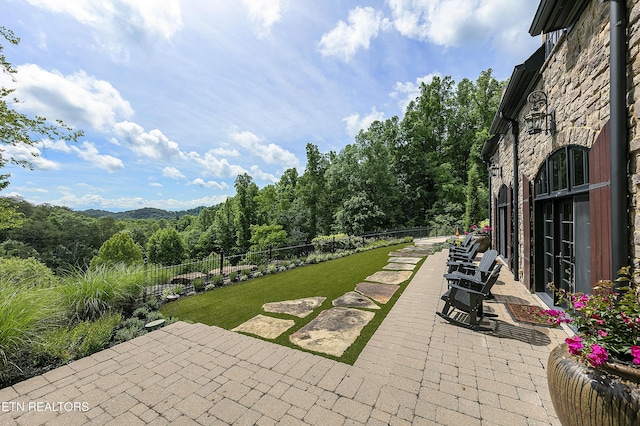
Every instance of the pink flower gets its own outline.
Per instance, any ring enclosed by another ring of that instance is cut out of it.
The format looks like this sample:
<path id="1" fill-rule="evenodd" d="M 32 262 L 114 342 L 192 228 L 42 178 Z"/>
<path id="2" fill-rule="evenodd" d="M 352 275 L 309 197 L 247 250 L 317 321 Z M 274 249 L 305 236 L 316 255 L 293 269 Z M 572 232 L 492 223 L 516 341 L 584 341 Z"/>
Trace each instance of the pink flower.
<path id="1" fill-rule="evenodd" d="M 580 336 L 574 336 L 573 338 L 569 338 L 565 339 L 566 344 L 567 342 L 569 352 L 573 355 L 580 355 L 584 347 L 581 340 Z"/>
<path id="2" fill-rule="evenodd" d="M 592 366 L 597 367 L 605 364 L 608 358 L 608 354 L 605 348 L 594 343 L 591 347 L 591 353 L 587 355 L 587 359 Z"/>
<path id="3" fill-rule="evenodd" d="M 587 303 L 589 302 L 589 297 L 586 295 L 582 294 L 580 295 L 575 295 L 572 297 L 572 301 L 575 309 L 580 309 L 585 308 Z"/>
<path id="4" fill-rule="evenodd" d="M 602 330 L 598 330 L 597 332 L 600 337 L 604 337 L 608 336 L 608 332 Z"/>
<path id="5" fill-rule="evenodd" d="M 632 346 L 631 349 L 631 354 L 633 357 L 633 363 L 636 364 L 640 364 L 640 346 Z"/>

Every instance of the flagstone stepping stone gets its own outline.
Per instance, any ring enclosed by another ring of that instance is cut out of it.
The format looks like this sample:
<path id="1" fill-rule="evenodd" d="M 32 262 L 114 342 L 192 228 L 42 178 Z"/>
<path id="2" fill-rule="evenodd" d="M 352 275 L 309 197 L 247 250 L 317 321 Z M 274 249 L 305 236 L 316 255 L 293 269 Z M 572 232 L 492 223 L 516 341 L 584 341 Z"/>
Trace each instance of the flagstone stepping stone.
<path id="1" fill-rule="evenodd" d="M 397 256 L 389 258 L 389 262 L 399 263 L 416 264 L 421 260 L 421 257 L 406 257 Z"/>
<path id="2" fill-rule="evenodd" d="M 360 293 L 353 291 L 345 294 L 336 299 L 332 301 L 333 306 L 340 307 L 349 307 L 371 309 L 380 309 L 380 307 L 374 303 L 368 298 L 364 296 Z"/>
<path id="3" fill-rule="evenodd" d="M 267 303 L 263 305 L 263 310 L 266 312 L 287 314 L 303 318 L 307 316 L 311 313 L 325 301 L 327 297 L 312 297 L 307 298 Z"/>
<path id="4" fill-rule="evenodd" d="M 382 283 L 383 284 L 400 284 L 410 278 L 413 272 L 411 271 L 379 271 L 371 275 L 366 278 L 366 281 Z"/>
<path id="5" fill-rule="evenodd" d="M 373 283 L 364 282 L 357 284 L 356 291 L 370 298 L 379 303 L 386 304 L 397 290 L 400 287 L 397 285 L 377 284 Z"/>
<path id="6" fill-rule="evenodd" d="M 422 258 L 434 253 L 433 252 L 433 249 L 424 249 L 412 249 L 411 250 L 403 249 L 389 253 L 389 256 L 394 257 L 415 257 Z"/>
<path id="7" fill-rule="evenodd" d="M 294 320 L 279 319 L 259 314 L 242 324 L 231 330 L 234 331 L 238 331 L 256 335 L 268 339 L 275 339 L 295 324 Z"/>
<path id="8" fill-rule="evenodd" d="M 382 269 L 389 270 L 401 270 L 410 271 L 414 270 L 414 269 L 416 265 L 407 263 L 393 263 L 393 262 L 388 264 Z"/>
<path id="9" fill-rule="evenodd" d="M 348 347 L 352 345 L 355 340 L 359 336 L 362 329 L 374 316 L 373 312 L 341 307 L 335 307 L 322 312 L 314 319 L 301 329 L 290 335 L 290 341 L 294 344 L 304 349 L 340 357 Z"/>

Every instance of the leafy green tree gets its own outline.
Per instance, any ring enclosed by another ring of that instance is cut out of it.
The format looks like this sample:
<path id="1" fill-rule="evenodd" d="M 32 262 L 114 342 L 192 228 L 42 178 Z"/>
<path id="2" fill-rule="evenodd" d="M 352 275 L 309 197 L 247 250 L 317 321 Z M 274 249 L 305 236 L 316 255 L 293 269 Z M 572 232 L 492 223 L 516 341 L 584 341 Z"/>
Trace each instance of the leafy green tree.
<path id="1" fill-rule="evenodd" d="M 39 259 L 40 257 L 39 253 L 35 249 L 24 242 L 10 239 L 0 242 L 0 257 L 9 258 L 13 258 L 11 257 L 26 259 L 30 258 Z"/>
<path id="2" fill-rule="evenodd" d="M 10 105 L 20 102 L 15 98 L 9 98 L 14 90 L 0 87 L 0 144 L 16 146 L 23 145 L 32 146 L 39 142 L 40 138 L 48 138 L 52 140 L 62 139 L 69 141 L 75 141 L 83 135 L 82 131 L 75 131 L 58 119 L 55 124 L 49 123 L 46 118 L 38 116 L 31 118 L 13 109 Z M 3 47 L 0 43 L 0 68 L 1 72 L 13 79 L 13 74 L 17 73 L 3 53 Z M 0 150 L 0 169 L 8 163 L 18 164 L 27 167 L 32 167 L 29 161 L 3 156 Z M 0 34 L 9 44 L 18 45 L 20 40 L 12 31 L 0 26 Z M 9 183 L 10 174 L 0 174 L 0 190 L 5 188 Z"/>
<path id="3" fill-rule="evenodd" d="M 143 255 L 142 250 L 135 242 L 127 232 L 121 232 L 114 235 L 108 240 L 103 243 L 98 252 L 98 255 L 93 258 L 90 263 L 90 268 L 95 268 L 104 265 L 113 265 L 121 263 L 126 265 L 143 264 Z"/>
<path id="4" fill-rule="evenodd" d="M 469 175 L 466 190 L 466 199 L 465 222 L 465 229 L 470 229 L 470 226 L 478 223 L 485 218 L 483 215 L 483 211 L 480 204 L 487 201 L 480 199 L 479 189 L 480 185 L 479 179 L 479 175 L 476 164 L 473 163 L 469 171 Z"/>
<path id="5" fill-rule="evenodd" d="M 182 263 L 187 258 L 187 248 L 182 238 L 175 228 L 169 227 L 157 231 L 150 237 L 147 246 L 147 255 L 151 263 L 160 264 L 168 266 Z"/>
<path id="6" fill-rule="evenodd" d="M 235 215 L 235 203 L 233 198 L 228 198 L 220 209 L 216 211 L 213 229 L 215 236 L 215 243 L 218 251 L 222 251 L 226 254 L 233 254 L 236 240 Z"/>
<path id="7" fill-rule="evenodd" d="M 298 191 L 298 195 L 307 210 L 308 216 L 307 228 L 306 230 L 307 238 L 311 239 L 320 233 L 328 234 L 332 223 L 332 210 L 325 208 L 327 201 L 326 180 L 325 173 L 329 163 L 326 156 L 321 153 L 316 145 L 309 143 L 306 145 L 307 163 L 305 172 L 301 178 L 297 187 Z"/>
<path id="8" fill-rule="evenodd" d="M 280 225 L 251 225 L 251 232 L 252 236 L 251 239 L 252 249 L 262 249 L 271 246 L 275 247 L 283 245 L 287 239 L 287 234 Z"/>
<path id="9" fill-rule="evenodd" d="M 246 173 L 237 176 L 235 182 L 236 196 L 234 197 L 236 205 L 235 227 L 236 229 L 236 245 L 241 252 L 246 252 L 250 245 L 251 231 L 250 226 L 256 223 L 257 215 L 257 209 L 256 197 L 258 193 L 258 187 L 253 181 L 252 177 Z"/>

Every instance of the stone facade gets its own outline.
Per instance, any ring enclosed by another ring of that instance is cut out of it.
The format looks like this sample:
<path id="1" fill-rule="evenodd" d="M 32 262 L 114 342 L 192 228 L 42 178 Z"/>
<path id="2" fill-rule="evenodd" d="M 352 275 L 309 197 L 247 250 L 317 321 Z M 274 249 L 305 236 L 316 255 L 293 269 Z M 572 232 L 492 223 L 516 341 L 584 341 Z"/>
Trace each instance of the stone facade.
<path id="1" fill-rule="evenodd" d="M 576 145 L 591 148 L 610 116 L 609 3 L 591 0 L 573 27 L 562 32 L 539 71 L 540 76 L 533 90 L 542 90 L 548 96 L 548 113 L 555 112 L 556 133 L 552 135 L 544 132 L 532 135 L 527 134 L 523 119 L 530 107 L 524 99 L 518 114 L 518 180 L 524 175 L 532 182 L 548 157 L 559 148 L 569 145 Z M 636 210 L 640 205 L 640 89 L 640 64 L 640 0 L 628 0 L 627 5 L 628 24 L 627 29 L 628 48 L 627 77 L 627 105 L 629 129 L 629 186 L 630 202 L 629 223 L 633 230 L 630 254 L 637 266 L 640 262 L 640 216 Z M 514 186 L 513 147 L 515 138 L 511 130 L 501 136 L 495 152 L 490 160 L 491 165 L 502 167 L 501 176 L 492 176 L 490 192 L 493 204 L 502 185 Z M 524 254 L 523 250 L 524 232 L 521 225 L 518 231 L 519 265 L 513 265 L 514 273 L 522 279 Z M 519 215 L 518 223 L 523 224 L 523 192 L 521 187 L 517 198 Z M 492 212 L 497 208 L 494 203 Z"/>

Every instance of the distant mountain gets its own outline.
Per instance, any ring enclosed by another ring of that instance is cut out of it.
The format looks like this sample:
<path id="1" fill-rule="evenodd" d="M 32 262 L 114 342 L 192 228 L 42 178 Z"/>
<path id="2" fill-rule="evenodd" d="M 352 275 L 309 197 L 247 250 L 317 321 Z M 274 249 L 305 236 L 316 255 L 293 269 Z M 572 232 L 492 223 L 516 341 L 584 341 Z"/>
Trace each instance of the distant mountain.
<path id="1" fill-rule="evenodd" d="M 117 219 L 175 219 L 187 215 L 197 216 L 206 206 L 200 206 L 192 209 L 176 212 L 153 208 L 144 208 L 120 212 L 110 212 L 105 210 L 93 209 L 78 211 L 95 218 L 100 218 L 107 217 Z"/>

